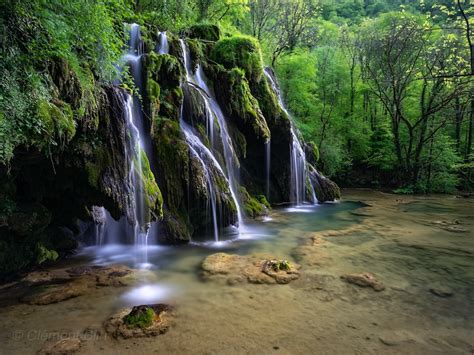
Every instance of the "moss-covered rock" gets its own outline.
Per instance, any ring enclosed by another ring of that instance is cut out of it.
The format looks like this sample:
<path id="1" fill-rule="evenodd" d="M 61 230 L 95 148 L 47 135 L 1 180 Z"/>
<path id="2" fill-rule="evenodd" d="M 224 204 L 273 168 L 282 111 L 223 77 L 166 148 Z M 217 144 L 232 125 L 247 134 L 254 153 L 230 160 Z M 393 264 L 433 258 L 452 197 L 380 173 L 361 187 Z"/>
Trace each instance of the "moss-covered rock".
<path id="1" fill-rule="evenodd" d="M 260 47 L 258 41 L 252 37 L 239 35 L 221 39 L 216 43 L 211 52 L 211 58 L 216 62 L 223 65 L 227 69 L 231 69 L 236 67 L 240 68 L 244 71 L 249 82 L 259 82 L 263 76 L 263 65 Z"/>
<path id="2" fill-rule="evenodd" d="M 248 217 L 255 218 L 261 216 L 267 215 L 269 211 L 268 204 L 264 196 L 259 196 L 260 200 L 250 195 L 245 188 L 241 186 L 239 189 L 240 198 L 242 202 L 244 209 L 245 213 Z"/>
<path id="3" fill-rule="evenodd" d="M 305 154 L 307 162 L 315 166 L 319 160 L 319 150 L 317 146 L 314 142 L 306 142 L 304 146 Z"/>
<path id="4" fill-rule="evenodd" d="M 124 323 L 129 327 L 135 327 L 144 328 L 148 327 L 152 325 L 154 320 L 155 314 L 154 310 L 150 307 L 146 306 L 135 306 L 130 313 L 123 318 Z"/>
<path id="5" fill-rule="evenodd" d="M 152 131 L 154 131 L 156 121 L 159 116 L 171 118 L 178 120 L 182 98 L 182 92 L 180 88 L 180 84 L 182 76 L 182 71 L 181 66 L 176 57 L 167 54 L 159 55 L 153 52 L 146 55 L 144 60 L 145 64 L 146 78 L 146 96 L 145 100 L 148 111 L 152 120 Z"/>
<path id="6" fill-rule="evenodd" d="M 141 160 L 139 164 L 134 164 L 135 168 L 135 172 L 141 181 L 140 185 L 142 188 L 141 194 L 143 199 L 146 203 L 147 211 L 146 221 L 147 223 L 153 220 L 157 220 L 163 216 L 163 208 L 162 210 L 163 201 L 161 192 L 155 180 L 155 178 L 151 170 L 149 161 L 146 154 L 144 150 L 140 148 L 139 155 L 139 159 Z M 140 171 L 137 169 L 140 168 Z"/>
<path id="7" fill-rule="evenodd" d="M 197 24 L 190 27 L 185 33 L 189 38 L 195 38 L 203 40 L 212 41 L 218 41 L 220 37 L 220 30 L 217 25 L 207 24 Z"/>
<path id="8" fill-rule="evenodd" d="M 340 190 L 337 184 L 332 181 L 321 174 L 312 166 L 308 164 L 309 173 L 311 181 L 314 187 L 315 193 L 319 203 L 323 203 L 329 201 L 334 201 L 340 199 Z"/>
<path id="9" fill-rule="evenodd" d="M 50 144 L 51 140 L 56 140 L 62 148 L 73 138 L 76 132 L 76 125 L 70 105 L 60 100 L 55 100 L 55 103 L 50 102 L 43 100 L 41 100 L 38 105 L 38 109 L 37 114 L 40 120 L 42 126 L 39 131 L 36 139 L 38 146 L 46 145 Z"/>

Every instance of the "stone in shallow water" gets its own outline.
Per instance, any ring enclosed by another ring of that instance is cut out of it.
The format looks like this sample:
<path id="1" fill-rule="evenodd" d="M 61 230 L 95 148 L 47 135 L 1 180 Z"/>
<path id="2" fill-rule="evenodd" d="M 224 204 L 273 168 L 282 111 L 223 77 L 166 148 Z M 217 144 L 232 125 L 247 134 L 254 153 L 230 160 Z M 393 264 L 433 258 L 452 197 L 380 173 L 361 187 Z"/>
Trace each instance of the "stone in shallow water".
<path id="1" fill-rule="evenodd" d="M 45 305 L 60 302 L 83 295 L 94 290 L 95 286 L 110 287 L 115 287 L 124 286 L 134 281 L 135 274 L 132 269 L 122 265 L 102 266 L 91 266 L 85 265 L 67 269 L 49 270 L 32 272 L 22 279 L 23 287 L 25 290 L 23 297 L 19 297 L 21 302 L 37 305 Z"/>
<path id="2" fill-rule="evenodd" d="M 378 292 L 385 290 L 385 286 L 377 280 L 373 274 L 366 272 L 362 273 L 356 274 L 348 274 L 341 276 L 341 280 L 342 279 L 349 283 L 354 284 L 361 287 L 370 287 L 374 290 Z"/>
<path id="3" fill-rule="evenodd" d="M 88 287 L 87 283 L 78 280 L 78 281 L 71 282 L 63 284 L 55 284 L 42 286 L 38 287 L 32 291 L 32 293 L 27 295 L 21 299 L 22 302 L 27 303 L 33 305 L 46 305 L 61 302 L 73 298 L 80 296 L 86 293 Z"/>
<path id="4" fill-rule="evenodd" d="M 224 253 L 217 253 L 209 256 L 204 260 L 201 266 L 204 280 L 223 280 L 230 284 L 245 282 L 260 284 L 286 284 L 300 277 L 298 269 L 301 267 L 297 264 L 266 255 L 255 255 L 243 256 Z"/>
<path id="5" fill-rule="evenodd" d="M 80 349 L 81 345 L 80 339 L 74 338 L 67 338 L 54 342 L 48 342 L 37 354 L 44 355 L 49 355 L 70 354 L 76 352 Z"/>
<path id="6" fill-rule="evenodd" d="M 442 298 L 447 298 L 453 296 L 453 291 L 447 287 L 443 286 L 437 286 L 429 289 L 430 292 L 435 295 Z"/>
<path id="7" fill-rule="evenodd" d="M 154 304 L 150 305 L 145 305 L 135 306 L 132 308 L 125 309 L 118 313 L 112 316 L 104 322 L 104 327 L 106 332 L 116 338 L 122 338 L 124 339 L 155 336 L 166 333 L 174 321 L 173 307 L 166 304 Z M 136 322 L 135 319 L 143 319 L 143 322 Z M 148 319 L 148 312 L 150 312 L 150 319 Z"/>

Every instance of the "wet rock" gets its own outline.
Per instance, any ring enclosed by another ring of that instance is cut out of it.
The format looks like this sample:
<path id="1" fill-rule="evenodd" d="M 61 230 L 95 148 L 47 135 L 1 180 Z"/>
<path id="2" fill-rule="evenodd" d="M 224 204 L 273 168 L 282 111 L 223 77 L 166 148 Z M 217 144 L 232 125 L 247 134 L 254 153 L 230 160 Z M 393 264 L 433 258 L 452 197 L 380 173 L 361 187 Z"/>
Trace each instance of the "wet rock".
<path id="1" fill-rule="evenodd" d="M 44 346 L 38 353 L 40 355 L 56 355 L 71 354 L 77 352 L 81 347 L 81 340 L 74 338 L 65 338 L 67 339 L 62 339 L 54 343 L 49 343 Z"/>
<path id="2" fill-rule="evenodd" d="M 451 221 L 441 220 L 432 221 L 431 224 L 435 225 L 445 230 L 456 233 L 464 233 L 469 231 L 469 230 L 465 228 L 460 226 L 461 222 L 457 219 L 455 219 Z"/>
<path id="3" fill-rule="evenodd" d="M 134 281 L 136 275 L 133 270 L 123 265 L 101 266 L 92 266 L 86 265 L 64 269 L 37 271 L 31 273 L 24 277 L 20 286 L 25 290 L 22 297 L 19 297 L 21 302 L 30 304 L 41 305 L 45 305 L 60 302 L 83 295 L 94 290 L 96 286 L 107 287 L 118 287 L 128 285 Z"/>
<path id="4" fill-rule="evenodd" d="M 208 256 L 202 263 L 203 278 L 206 280 L 225 280 L 229 285 L 245 282 L 260 284 L 286 284 L 299 278 L 300 274 L 298 270 L 301 267 L 297 264 L 265 255 L 257 255 L 243 256 L 224 253 L 218 253 Z"/>
<path id="5" fill-rule="evenodd" d="M 362 273 L 356 274 L 348 274 L 341 276 L 341 280 L 342 279 L 349 283 L 354 284 L 361 287 L 371 287 L 375 291 L 379 292 L 384 290 L 385 286 L 377 280 L 373 274 L 366 272 Z"/>
<path id="6" fill-rule="evenodd" d="M 76 352 L 80 349 L 81 345 L 80 339 L 74 338 L 67 338 L 54 342 L 48 342 L 37 354 L 44 355 L 51 355 L 66 354 L 70 354 Z"/>
<path id="7" fill-rule="evenodd" d="M 125 309 L 118 313 L 112 316 L 104 322 L 104 327 L 106 332 L 115 338 L 122 338 L 124 339 L 155 336 L 166 333 L 174 321 L 173 307 L 166 304 L 155 304 L 151 305 L 144 305 L 136 306 L 131 309 Z"/>
<path id="8" fill-rule="evenodd" d="M 409 342 L 416 342 L 416 341 L 411 333 L 404 331 L 392 331 L 392 332 L 382 335 L 379 338 L 380 342 L 385 345 L 390 346 L 396 346 Z"/>
<path id="9" fill-rule="evenodd" d="M 33 305 L 46 305 L 61 302 L 73 298 L 80 296 L 86 293 L 88 286 L 86 282 L 80 281 L 76 281 L 63 284 L 56 284 L 40 286 L 32 290 L 32 293 L 25 296 L 21 299 L 22 302 L 27 303 Z"/>
<path id="10" fill-rule="evenodd" d="M 429 289 L 429 291 L 434 295 L 443 298 L 447 298 L 453 296 L 453 292 L 450 288 L 443 286 L 437 286 Z"/>

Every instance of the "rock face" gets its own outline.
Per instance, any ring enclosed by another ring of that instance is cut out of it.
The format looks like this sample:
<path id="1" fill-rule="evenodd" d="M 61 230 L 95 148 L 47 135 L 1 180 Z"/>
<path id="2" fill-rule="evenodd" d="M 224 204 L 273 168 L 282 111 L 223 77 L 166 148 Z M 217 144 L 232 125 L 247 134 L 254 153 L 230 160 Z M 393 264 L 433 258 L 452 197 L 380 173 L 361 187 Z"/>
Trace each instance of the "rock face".
<path id="1" fill-rule="evenodd" d="M 265 255 L 258 255 L 244 256 L 221 253 L 217 253 L 209 256 L 204 260 L 201 266 L 204 280 L 211 280 L 224 281 L 231 285 L 238 283 L 246 282 L 258 284 L 286 284 L 299 278 L 299 265 L 285 260 L 281 260 Z"/>
<path id="2" fill-rule="evenodd" d="M 364 272 L 365 273 L 355 274 L 349 274 L 341 276 L 341 280 L 342 279 L 349 283 L 354 284 L 361 287 L 369 287 L 378 292 L 385 290 L 385 286 L 376 279 L 374 275 L 370 273 Z"/>
<path id="3" fill-rule="evenodd" d="M 335 183 L 318 172 L 313 166 L 309 165 L 310 174 L 310 178 L 313 184 L 315 191 L 316 196 L 318 200 L 318 203 L 323 203 L 329 201 L 334 201 L 340 199 L 340 191 L 339 187 Z"/>
<path id="4" fill-rule="evenodd" d="M 116 338 L 120 338 L 127 339 L 132 338 L 156 336 L 167 332 L 174 322 L 173 309 L 171 306 L 164 304 L 155 304 L 151 305 L 146 305 L 136 306 L 131 309 L 125 309 L 118 313 L 112 316 L 104 322 L 104 327 L 107 333 Z"/>
<path id="5" fill-rule="evenodd" d="M 79 232 L 77 221 L 102 221 L 92 206 L 104 206 L 116 220 L 124 215 L 130 222 L 134 219 L 133 202 L 135 197 L 127 180 L 131 164 L 127 151 L 129 137 L 125 117 L 126 90 L 115 86 L 100 87 L 90 74 L 90 86 L 83 86 L 72 66 L 59 57 L 47 65 L 53 87 L 51 102 L 39 103 L 38 113 L 49 126 L 46 138 L 54 138 L 60 143 L 47 153 L 35 146 L 16 148 L 9 168 L 0 165 L 0 281 L 15 275 L 15 271 L 52 261 L 70 252 L 78 245 L 72 237 Z M 143 83 L 140 88 L 145 120 L 144 125 L 150 135 L 154 161 L 149 162 L 145 153 L 140 155 L 142 171 L 138 176 L 144 182 L 140 194 L 144 194 L 146 222 L 160 221 L 159 242 L 170 244 L 186 243 L 194 236 L 212 229 L 212 219 L 206 211 L 212 199 L 216 200 L 217 219 L 221 228 L 236 223 L 237 209 L 224 176 L 227 172 L 225 148 L 218 142 L 211 146 L 206 117 L 207 110 L 199 88 L 186 82 L 182 49 L 177 36 L 168 32 L 169 54 L 156 54 L 156 27 L 144 25 L 142 34 L 144 53 L 142 57 Z M 253 38 L 242 36 L 222 37 L 218 27 L 211 25 L 196 25 L 183 32 L 190 52 L 191 68 L 196 69 L 198 64 L 203 68 L 209 88 L 224 114 L 232 147 L 240 165 L 240 186 L 235 187 L 235 195 L 241 198 L 249 218 L 267 213 L 268 205 L 261 197 L 266 194 L 266 145 L 270 143 L 270 203 L 289 202 L 291 174 L 290 169 L 291 120 L 281 107 L 264 73 L 259 43 Z M 184 121 L 190 125 L 208 149 L 212 150 L 222 169 L 211 168 L 207 172 L 188 145 L 180 127 L 182 113 Z M 338 198 L 340 190 L 330 181 L 315 172 L 311 176 L 320 203 Z M 207 173 L 216 191 L 215 196 L 206 189 Z M 308 159 L 318 160 L 313 153 Z"/>

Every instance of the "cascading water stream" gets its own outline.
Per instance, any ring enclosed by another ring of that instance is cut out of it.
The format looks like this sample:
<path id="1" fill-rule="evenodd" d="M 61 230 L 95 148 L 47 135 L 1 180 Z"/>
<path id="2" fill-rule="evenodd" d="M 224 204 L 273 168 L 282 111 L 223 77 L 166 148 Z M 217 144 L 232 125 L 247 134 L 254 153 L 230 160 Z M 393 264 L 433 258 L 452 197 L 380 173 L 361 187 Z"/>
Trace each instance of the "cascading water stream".
<path id="1" fill-rule="evenodd" d="M 314 187 L 309 176 L 306 164 L 306 158 L 304 150 L 298 137 L 296 128 L 294 126 L 291 116 L 285 106 L 278 86 L 272 74 L 267 67 L 264 72 L 273 90 L 277 97 L 281 109 L 287 114 L 290 119 L 291 125 L 291 131 L 292 141 L 290 149 L 291 184 L 291 194 L 292 202 L 298 206 L 305 202 L 306 186 L 306 182 L 309 181 L 310 188 L 311 188 L 313 203 L 317 203 Z"/>
<path id="2" fill-rule="evenodd" d="M 194 148 L 197 144 L 205 148 L 206 155 L 210 155 L 214 164 L 222 173 L 228 182 L 231 195 L 234 202 L 237 208 L 237 214 L 240 231 L 243 225 L 243 214 L 241 204 L 237 196 L 238 187 L 237 176 L 237 172 L 239 168 L 239 163 L 234 151 L 223 113 L 216 101 L 213 97 L 204 79 L 204 74 L 199 64 L 194 74 L 191 67 L 191 63 L 189 50 L 183 39 L 180 39 L 186 73 L 186 80 L 189 85 L 194 86 L 203 100 L 206 110 L 206 130 L 212 146 L 214 148 L 214 131 L 219 132 L 224 152 L 224 157 L 226 169 L 223 169 L 213 154 L 200 140 L 191 129 L 186 129 L 186 123 L 181 118 L 181 126 L 189 143 L 199 155 L 199 150 Z M 219 129 L 215 129 L 216 119 Z"/>
<path id="3" fill-rule="evenodd" d="M 169 46 L 168 39 L 166 33 L 167 32 L 159 32 L 159 43 L 157 47 L 157 51 L 159 55 L 166 54 L 170 53 L 169 52 Z"/>
<path id="4" fill-rule="evenodd" d="M 267 201 L 270 201 L 270 183 L 271 163 L 271 141 L 269 138 L 268 140 L 265 144 L 265 185 L 266 197 Z"/>
<path id="5" fill-rule="evenodd" d="M 149 226 L 147 214 L 149 213 L 145 199 L 142 164 L 145 155 L 153 168 L 151 141 L 144 118 L 141 103 L 139 97 L 122 91 L 120 94 L 123 107 L 123 115 L 127 128 L 125 153 L 128 164 L 128 175 L 127 184 L 130 195 L 129 206 L 133 219 L 131 227 L 125 217 L 116 222 L 103 207 L 93 207 L 93 214 L 104 217 L 100 218 L 101 223 L 95 223 L 98 234 L 97 241 L 99 245 L 108 242 L 119 242 L 118 235 L 125 234 L 127 241 L 134 241 L 136 262 L 140 265 L 147 265 L 148 261 L 147 251 Z M 140 27 L 136 24 L 131 24 L 129 31 L 130 36 L 128 50 L 121 58 L 123 65 L 119 68 L 121 72 L 126 64 L 128 66 L 138 91 L 143 92 L 141 57 L 143 53 L 143 43 L 140 36 Z"/>

